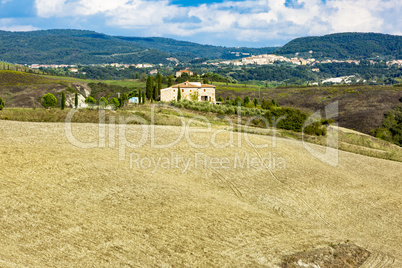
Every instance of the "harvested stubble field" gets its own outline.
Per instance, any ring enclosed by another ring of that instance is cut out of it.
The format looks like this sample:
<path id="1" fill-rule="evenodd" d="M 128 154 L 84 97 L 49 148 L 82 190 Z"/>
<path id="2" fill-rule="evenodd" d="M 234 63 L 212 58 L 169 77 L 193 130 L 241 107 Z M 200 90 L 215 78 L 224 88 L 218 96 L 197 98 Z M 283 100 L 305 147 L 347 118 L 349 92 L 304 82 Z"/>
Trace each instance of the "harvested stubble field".
<path id="1" fill-rule="evenodd" d="M 88 149 L 80 148 L 68 142 L 63 123 L 36 123 L 0 121 L 0 186 L 0 267 L 101 267 L 178 266 L 201 267 L 209 266 L 304 267 L 309 264 L 342 259 L 345 267 L 357 267 L 365 260 L 365 267 L 402 267 L 402 227 L 401 163 L 358 155 L 340 151 L 338 167 L 331 167 L 310 155 L 299 141 L 223 131 L 216 133 L 193 130 L 176 144 L 165 148 L 154 148 L 148 135 L 143 145 L 137 148 L 127 148 L 122 155 L 123 133 L 132 146 L 150 126 L 129 125 L 123 132 L 120 125 L 114 125 L 116 131 L 106 126 L 106 136 L 101 135 L 97 124 L 72 124 L 72 132 L 82 143 L 105 139 L 105 146 Z M 181 131 L 179 127 L 157 126 L 155 130 L 155 142 L 160 145 L 176 139 Z M 220 146 L 228 141 L 233 134 L 233 148 L 221 148 L 211 145 L 196 149 L 186 138 L 200 145 L 206 145 L 213 137 Z M 257 164 L 261 158 L 272 165 L 267 167 Z M 190 162 L 187 168 L 179 158 Z M 267 148 L 256 148 L 262 144 L 268 144 Z M 309 145 L 318 150 L 323 148 L 317 145 Z M 217 160 L 225 161 L 220 167 Z M 351 244 L 349 252 L 346 245 Z"/>

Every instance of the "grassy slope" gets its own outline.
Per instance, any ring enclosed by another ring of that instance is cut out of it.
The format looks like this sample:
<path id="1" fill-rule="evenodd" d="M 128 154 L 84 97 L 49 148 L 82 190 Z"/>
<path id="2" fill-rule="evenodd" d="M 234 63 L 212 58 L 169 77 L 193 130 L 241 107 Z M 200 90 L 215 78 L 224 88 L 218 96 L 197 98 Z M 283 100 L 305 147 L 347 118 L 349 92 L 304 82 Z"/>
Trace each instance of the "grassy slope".
<path id="1" fill-rule="evenodd" d="M 126 79 L 128 80 L 100 80 L 82 79 L 70 77 L 54 76 L 45 75 L 44 77 L 52 79 L 62 80 L 68 82 L 90 83 L 97 83 L 101 82 L 106 84 L 115 85 L 119 86 L 132 88 L 135 87 L 145 87 L 145 82 L 141 82 L 138 80 Z"/>
<path id="2" fill-rule="evenodd" d="M 218 85 L 216 92 L 217 96 L 222 96 L 225 100 L 228 95 L 232 98 L 239 96 L 243 99 L 246 95 L 252 99 L 260 97 L 268 100 L 275 99 L 282 106 L 287 106 L 301 109 L 312 113 L 319 110 L 324 111 L 326 105 L 339 100 L 339 126 L 347 128 L 354 129 L 363 133 L 367 133 L 381 125 L 385 113 L 393 108 L 399 101 L 402 96 L 402 88 L 389 86 L 340 86 L 318 87 L 284 88 L 265 88 L 261 87 L 259 92 L 257 87 L 248 86 L 245 88 L 241 85 Z"/>
<path id="3" fill-rule="evenodd" d="M 178 126 L 182 125 L 182 119 L 193 127 L 207 128 L 208 126 L 202 118 L 206 118 L 210 121 L 211 126 L 233 131 L 240 131 L 268 136 L 274 136 L 299 140 L 303 139 L 308 142 L 322 145 L 326 145 L 326 137 L 319 137 L 306 135 L 303 137 L 301 133 L 279 129 L 274 132 L 272 129 L 265 129 L 253 127 L 246 127 L 237 125 L 239 119 L 235 116 L 230 116 L 223 118 L 216 117 L 216 114 L 210 113 L 205 113 L 182 109 L 181 111 L 183 118 L 178 117 L 179 113 L 169 106 L 161 106 L 157 105 L 154 109 L 154 125 L 163 125 Z M 345 151 L 373 157 L 397 161 L 402 162 L 402 148 L 388 142 L 357 132 L 346 129 L 340 128 L 338 133 L 339 137 L 339 149 Z M 48 110 L 42 109 L 6 108 L 0 114 L 0 120 L 8 120 L 32 122 L 64 122 L 70 109 L 63 110 L 55 109 Z M 105 111 L 105 122 L 109 123 L 110 116 L 115 118 L 115 122 L 119 124 L 119 116 L 126 118 L 134 115 L 142 119 L 132 121 L 130 124 L 151 124 L 151 106 L 146 105 L 144 106 L 130 106 L 128 110 L 109 111 Z M 73 118 L 73 122 L 80 123 L 99 123 L 99 112 L 96 110 L 90 110 L 84 109 L 78 111 Z M 239 121 L 244 125 L 249 118 L 244 117 Z M 227 119 L 234 123 L 234 125 L 229 125 Z"/>
<path id="4" fill-rule="evenodd" d="M 73 94 L 73 91 L 78 91 L 83 95 L 82 88 L 85 88 L 88 92 L 91 89 L 86 85 L 89 83 L 102 83 L 115 86 L 126 87 L 128 92 L 131 88 L 145 87 L 145 83 L 140 82 L 137 80 L 124 80 L 120 81 L 112 80 L 101 81 L 95 80 L 87 80 L 68 77 L 41 75 L 5 70 L 0 70 L 0 95 L 4 100 L 6 104 L 6 107 L 27 107 L 32 108 L 37 107 L 41 107 L 40 99 L 45 93 L 53 93 L 60 102 L 61 96 L 61 92 L 65 91 L 69 94 Z M 116 89 L 104 92 L 104 94 L 99 94 L 99 98 L 105 95 L 116 96 Z M 124 93 L 123 89 L 120 93 Z"/>
<path id="5" fill-rule="evenodd" d="M 262 266 L 273 267 L 281 262 L 281 256 L 324 247 L 331 253 L 328 245 L 348 240 L 372 252 L 375 261 L 401 268 L 402 252 L 401 216 L 401 163 L 377 159 L 341 152 L 339 167 L 330 167 L 311 156 L 299 142 L 279 139 L 274 143 L 270 137 L 250 135 L 250 140 L 256 144 L 269 143 L 268 149 L 254 149 L 241 134 L 242 147 L 238 142 L 238 134 L 234 134 L 235 148 L 214 148 L 196 149 L 183 139 L 175 146 L 163 149 L 152 147 L 149 138 L 144 146 L 134 149 L 127 149 L 125 161 L 118 161 L 119 149 L 110 147 L 108 141 L 106 148 L 81 149 L 69 143 L 64 133 L 64 124 L 30 123 L 1 121 L 0 126 L 1 170 L 6 176 L 1 176 L 0 206 L 0 266 L 7 266 L 192 266 Z M 210 157 L 228 158 L 232 164 L 237 154 L 258 158 L 272 154 L 285 160 L 286 165 L 275 169 L 238 167 L 226 169 L 211 168 L 211 165 L 193 165 L 184 173 L 182 168 L 142 169 L 130 164 L 129 153 L 136 153 L 140 158 L 171 157 L 172 151 L 186 159 L 200 153 Z M 82 141 L 94 141 L 98 134 L 97 126 L 92 124 L 77 124 L 72 126 L 74 135 Z M 156 141 L 164 143 L 174 140 L 180 132 L 178 127 L 156 127 Z M 201 132 L 191 135 L 192 141 L 203 144 L 211 139 L 211 133 Z M 128 128 L 127 139 L 133 142 L 138 140 L 141 126 L 133 126 Z M 224 132 L 216 137 L 222 143 L 229 139 L 231 132 Z M 119 137 L 115 136 L 117 147 Z"/>

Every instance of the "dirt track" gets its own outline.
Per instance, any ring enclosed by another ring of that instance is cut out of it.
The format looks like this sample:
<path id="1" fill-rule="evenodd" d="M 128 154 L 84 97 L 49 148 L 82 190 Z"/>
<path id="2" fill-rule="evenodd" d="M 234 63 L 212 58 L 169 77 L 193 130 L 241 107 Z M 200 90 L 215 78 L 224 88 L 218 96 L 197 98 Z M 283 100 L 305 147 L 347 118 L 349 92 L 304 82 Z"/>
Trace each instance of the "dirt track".
<path id="1" fill-rule="evenodd" d="M 255 135 L 247 135 L 254 145 L 250 146 L 242 134 L 225 132 L 215 135 L 203 132 L 189 135 L 192 141 L 201 144 L 215 137 L 221 146 L 233 134 L 234 148 L 193 148 L 185 138 L 171 148 L 152 148 L 149 138 L 142 147 L 132 149 L 125 147 L 126 151 L 119 162 L 119 145 L 118 128 L 114 140 L 116 148 L 111 148 L 110 135 L 106 135 L 104 148 L 83 149 L 72 145 L 66 138 L 64 124 L 29 123 L 0 121 L 0 187 L 0 266 L 154 266 L 274 266 L 280 264 L 282 256 L 323 247 L 348 240 L 370 251 L 372 263 L 402 267 L 402 198 L 401 163 L 366 157 L 340 151 L 339 166 L 333 168 L 310 155 L 300 142 Z M 74 124 L 71 131 L 82 141 L 98 140 L 98 126 L 93 124 Z M 181 128 L 175 127 L 157 127 L 155 131 L 157 143 L 173 141 Z M 142 126 L 129 126 L 126 131 L 127 139 L 133 142 L 140 137 Z M 258 164 L 258 159 L 264 159 L 271 164 L 270 169 Z M 255 149 L 259 144 L 269 144 L 267 149 Z M 247 167 L 247 156 L 254 164 Z M 216 161 L 225 161 L 220 167 Z M 322 147 L 310 145 L 318 150 Z"/>

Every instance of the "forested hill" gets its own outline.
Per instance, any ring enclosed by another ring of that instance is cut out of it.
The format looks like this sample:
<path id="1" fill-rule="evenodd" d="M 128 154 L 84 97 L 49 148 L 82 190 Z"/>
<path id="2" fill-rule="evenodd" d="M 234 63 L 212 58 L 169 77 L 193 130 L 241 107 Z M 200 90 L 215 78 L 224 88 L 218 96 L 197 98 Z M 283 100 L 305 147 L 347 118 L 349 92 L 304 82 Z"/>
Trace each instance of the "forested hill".
<path id="1" fill-rule="evenodd" d="M 166 63 L 170 62 L 166 58 L 172 57 L 184 61 L 190 61 L 196 58 L 215 59 L 217 58 L 226 59 L 236 58 L 236 55 L 230 52 L 240 52 L 256 54 L 261 54 L 273 52 L 276 48 L 234 48 L 220 47 L 205 45 L 165 38 L 116 37 L 98 33 L 92 31 L 74 30 L 45 30 L 47 31 L 15 32 L 0 31 L 0 61 L 32 64 L 32 63 L 55 64 L 85 64 L 108 63 L 118 62 L 121 63 Z"/>
<path id="2" fill-rule="evenodd" d="M 303 55 L 313 51 L 313 57 L 317 58 L 348 59 L 362 59 L 377 58 L 377 56 L 386 59 L 402 59 L 402 36 L 373 33 L 338 33 L 317 37 L 308 37 L 298 38 L 291 41 L 284 46 L 278 49 L 275 53 L 281 55 L 294 55 L 298 52 Z"/>
<path id="3" fill-rule="evenodd" d="M 132 42 L 142 46 L 159 50 L 168 53 L 172 53 L 182 58 L 194 58 L 194 56 L 202 58 L 213 59 L 232 59 L 239 58 L 234 52 L 245 53 L 253 54 L 253 55 L 273 53 L 278 47 L 249 48 L 241 47 L 234 48 L 232 47 L 227 47 L 207 45 L 203 45 L 191 42 L 179 41 L 174 39 L 157 37 L 116 37 L 116 38 Z M 240 53 L 240 57 L 243 55 Z"/>

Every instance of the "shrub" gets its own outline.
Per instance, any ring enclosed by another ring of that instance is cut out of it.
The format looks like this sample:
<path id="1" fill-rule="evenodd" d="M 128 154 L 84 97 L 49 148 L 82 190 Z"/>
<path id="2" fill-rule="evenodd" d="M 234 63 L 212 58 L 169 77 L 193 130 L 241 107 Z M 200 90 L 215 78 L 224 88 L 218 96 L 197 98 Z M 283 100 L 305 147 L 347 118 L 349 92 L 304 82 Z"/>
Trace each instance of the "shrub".
<path id="1" fill-rule="evenodd" d="M 4 110 L 3 109 L 5 105 L 5 104 L 2 98 L 0 96 L 0 110 Z"/>
<path id="2" fill-rule="evenodd" d="M 89 104 L 90 105 L 95 105 L 96 104 L 96 100 L 92 97 L 90 96 L 85 99 L 85 103 Z"/>
<path id="3" fill-rule="evenodd" d="M 54 107 L 57 103 L 57 99 L 53 94 L 49 93 L 45 94 L 42 98 L 42 104 L 45 108 L 49 108 Z"/>
<path id="4" fill-rule="evenodd" d="M 229 107 L 226 112 L 227 115 L 231 115 L 235 113 L 235 111 L 234 107 Z"/>
<path id="5" fill-rule="evenodd" d="M 246 96 L 243 101 L 243 103 L 246 107 L 250 102 L 250 98 L 247 96 Z"/>
<path id="6" fill-rule="evenodd" d="M 194 92 L 190 94 L 190 99 L 193 101 L 198 101 L 199 99 L 199 92 L 198 91 L 194 91 Z"/>
<path id="7" fill-rule="evenodd" d="M 218 115 L 221 116 L 225 115 L 225 111 L 221 109 L 220 108 L 217 112 Z"/>
<path id="8" fill-rule="evenodd" d="M 257 107 L 258 103 L 258 99 L 256 98 L 253 99 L 254 107 Z"/>
<path id="9" fill-rule="evenodd" d="M 114 109 L 117 109 L 120 105 L 120 104 L 117 98 L 112 98 L 109 103 L 110 105 L 114 106 Z"/>
<path id="10" fill-rule="evenodd" d="M 203 112 L 206 112 L 207 113 L 211 111 L 211 108 L 208 106 L 204 106 L 206 107 L 202 107 L 200 110 Z"/>
<path id="11" fill-rule="evenodd" d="M 127 94 L 125 93 L 123 93 L 120 98 L 119 101 L 120 106 L 118 107 L 125 107 L 128 103 L 129 99 Z M 151 98 L 152 100 L 152 95 Z"/>
<path id="12" fill-rule="evenodd" d="M 241 104 L 241 98 L 238 96 L 234 99 L 233 104 L 233 105 L 237 106 L 240 102 Z"/>
<path id="13" fill-rule="evenodd" d="M 103 98 L 100 98 L 99 102 L 98 102 L 100 106 L 104 107 L 108 106 L 108 102 L 106 98 L 105 97 L 101 97 Z"/>

